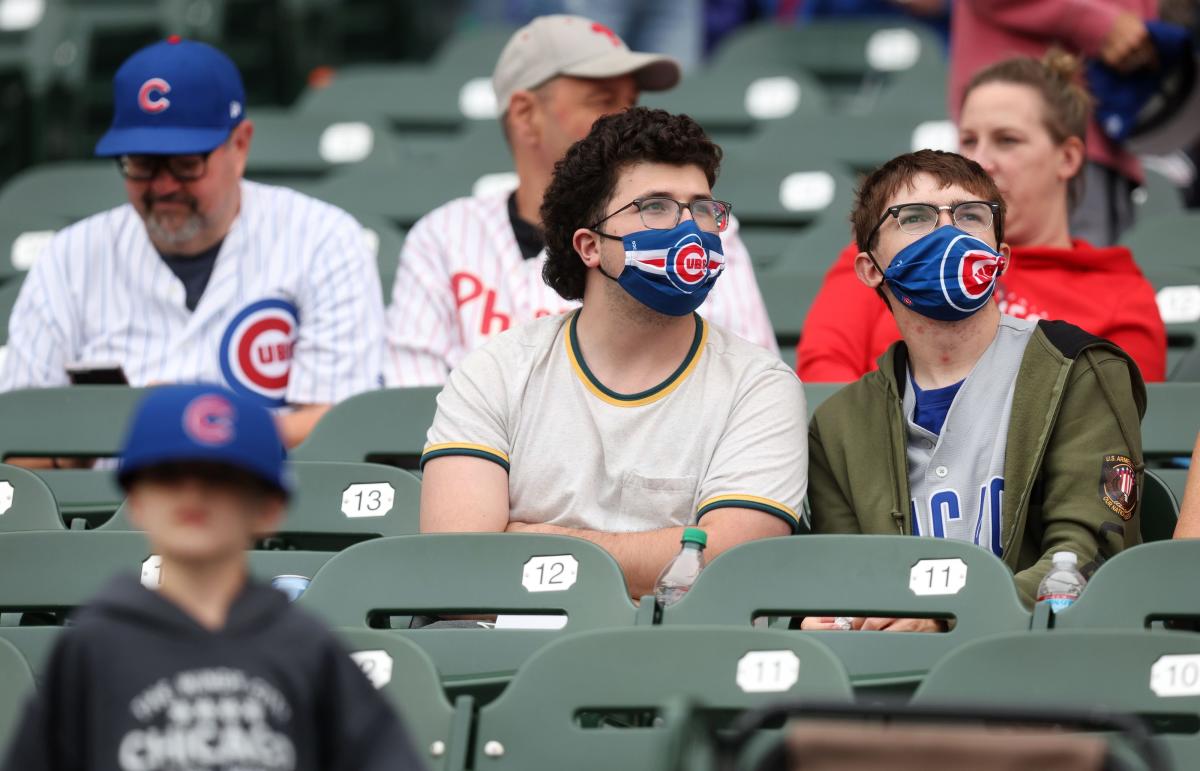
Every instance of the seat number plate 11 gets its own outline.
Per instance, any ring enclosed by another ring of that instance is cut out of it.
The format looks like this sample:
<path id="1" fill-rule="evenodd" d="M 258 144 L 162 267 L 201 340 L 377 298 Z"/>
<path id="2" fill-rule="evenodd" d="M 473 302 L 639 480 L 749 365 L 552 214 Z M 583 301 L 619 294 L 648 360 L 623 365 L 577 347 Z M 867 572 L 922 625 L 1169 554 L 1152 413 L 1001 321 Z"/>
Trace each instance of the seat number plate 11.
<path id="1" fill-rule="evenodd" d="M 522 576 L 522 584 L 528 592 L 551 592 L 568 590 L 576 583 L 578 575 L 578 561 L 572 554 L 532 557 L 525 563 Z"/>
<path id="2" fill-rule="evenodd" d="M 736 681 L 739 688 L 745 693 L 763 693 L 788 691 L 798 681 L 800 660 L 796 653 L 790 650 L 771 650 L 769 651 L 751 651 L 742 656 L 737 665 Z"/>
<path id="3" fill-rule="evenodd" d="M 909 588 L 917 596 L 955 595 L 965 587 L 967 576 L 967 565 L 961 558 L 951 558 L 949 559 L 932 559 L 920 560 L 911 568 Z"/>

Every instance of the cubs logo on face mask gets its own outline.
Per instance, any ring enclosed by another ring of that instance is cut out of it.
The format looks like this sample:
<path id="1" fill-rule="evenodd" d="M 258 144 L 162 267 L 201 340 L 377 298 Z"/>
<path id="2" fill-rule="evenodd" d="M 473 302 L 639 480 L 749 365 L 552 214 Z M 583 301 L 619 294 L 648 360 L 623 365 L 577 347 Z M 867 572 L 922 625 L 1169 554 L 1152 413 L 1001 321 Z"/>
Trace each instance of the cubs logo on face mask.
<path id="1" fill-rule="evenodd" d="M 1005 258 L 985 242 L 953 226 L 945 225 L 900 250 L 884 273 L 884 278 L 894 296 L 906 306 L 929 318 L 945 321 L 961 320 L 974 314 L 988 303 L 996 287 L 996 282 L 1006 265 Z"/>
<path id="2" fill-rule="evenodd" d="M 258 398 L 266 407 L 282 406 L 285 402 L 294 345 L 297 336 L 299 321 L 296 305 L 281 299 L 265 299 L 252 303 L 239 312 L 229 324 L 223 336 L 219 351 L 222 373 L 229 387 L 240 394 Z"/>
<path id="3" fill-rule="evenodd" d="M 188 404 L 184 411 L 182 420 L 185 433 L 192 439 L 201 444 L 213 446 L 228 444 L 234 437 L 234 423 L 236 415 L 235 409 L 226 398 L 213 394 L 207 394 L 198 397 Z"/>
<path id="4" fill-rule="evenodd" d="M 691 313 L 702 304 L 712 286 L 724 269 L 722 246 L 718 235 L 702 231 L 690 219 L 669 230 L 646 230 L 627 235 L 622 239 L 626 254 L 625 267 L 616 280 L 629 294 L 649 308 L 665 315 L 679 316 Z"/>

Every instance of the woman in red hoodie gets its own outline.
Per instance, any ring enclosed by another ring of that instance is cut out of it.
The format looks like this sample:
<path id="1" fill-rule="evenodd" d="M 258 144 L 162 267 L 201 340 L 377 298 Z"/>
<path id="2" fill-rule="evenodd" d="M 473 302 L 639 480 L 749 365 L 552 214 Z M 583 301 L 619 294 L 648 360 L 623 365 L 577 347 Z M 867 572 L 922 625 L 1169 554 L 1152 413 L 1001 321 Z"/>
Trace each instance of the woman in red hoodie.
<path id="1" fill-rule="evenodd" d="M 1098 248 L 1069 236 L 1068 214 L 1079 192 L 1075 181 L 1084 162 L 1084 143 L 1089 115 L 1089 97 L 1077 84 L 1078 60 L 1060 51 L 1051 51 L 1041 61 L 1023 56 L 998 63 L 977 73 L 965 91 L 959 122 L 960 152 L 978 163 L 993 177 L 1007 204 L 1005 240 L 1012 246 L 1012 258 L 996 294 L 1003 313 L 1023 318 L 1063 319 L 1118 344 L 1137 362 L 1145 381 L 1162 381 L 1166 373 L 1166 335 L 1153 290 L 1125 246 Z M 900 335 L 884 302 L 858 280 L 853 267 L 858 248 L 852 243 L 837 257 L 807 315 L 797 355 L 799 376 L 806 382 L 849 382 L 874 369 L 877 357 Z"/>

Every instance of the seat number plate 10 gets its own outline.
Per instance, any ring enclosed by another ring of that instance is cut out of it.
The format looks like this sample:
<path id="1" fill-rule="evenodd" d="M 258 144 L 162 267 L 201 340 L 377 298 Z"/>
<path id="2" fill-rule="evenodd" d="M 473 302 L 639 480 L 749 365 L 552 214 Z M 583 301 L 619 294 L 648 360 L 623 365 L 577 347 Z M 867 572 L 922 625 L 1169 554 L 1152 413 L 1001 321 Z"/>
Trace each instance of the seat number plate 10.
<path id="1" fill-rule="evenodd" d="M 1150 688 L 1158 697 L 1179 697 L 1200 695 L 1200 655 L 1163 655 L 1152 666 L 1150 678 Z"/>

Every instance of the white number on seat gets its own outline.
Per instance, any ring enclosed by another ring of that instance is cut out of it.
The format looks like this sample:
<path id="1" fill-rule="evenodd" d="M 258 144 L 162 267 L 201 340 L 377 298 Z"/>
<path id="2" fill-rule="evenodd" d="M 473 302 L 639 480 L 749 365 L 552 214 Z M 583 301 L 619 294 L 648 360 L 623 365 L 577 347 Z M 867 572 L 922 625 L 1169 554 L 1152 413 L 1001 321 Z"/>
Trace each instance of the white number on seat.
<path id="1" fill-rule="evenodd" d="M 350 653 L 350 656 L 360 668 L 374 687 L 379 690 L 391 682 L 393 669 L 393 658 L 384 650 L 363 650 Z"/>
<path id="2" fill-rule="evenodd" d="M 1150 678 L 1150 688 L 1158 697 L 1200 696 L 1200 655 L 1193 654 L 1189 655 L 1163 655 L 1152 666 Z"/>
<path id="3" fill-rule="evenodd" d="M 578 562 L 572 554 L 532 557 L 523 565 L 522 584 L 528 592 L 543 592 L 564 591 L 572 587 L 577 582 Z"/>
<path id="4" fill-rule="evenodd" d="M 386 515 L 392 510 L 394 502 L 394 489 L 390 483 L 386 482 L 379 483 L 358 483 L 349 485 L 342 495 L 341 511 L 347 518 L 381 517 Z"/>
<path id="5" fill-rule="evenodd" d="M 142 563 L 141 574 L 141 582 L 144 587 L 155 590 L 160 586 L 161 580 L 161 568 L 162 558 L 158 555 L 151 555 Z"/>
<path id="6" fill-rule="evenodd" d="M 5 480 L 0 482 L 0 516 L 5 513 L 12 507 L 14 500 L 14 490 L 13 485 L 9 482 Z"/>
<path id="7" fill-rule="evenodd" d="M 909 589 L 915 594 L 920 596 L 957 594 L 966 585 L 967 565 L 959 557 L 949 559 L 930 559 L 918 561 L 911 569 Z"/>
<path id="8" fill-rule="evenodd" d="M 754 651 L 747 653 L 738 661 L 736 679 L 737 684 L 742 691 L 748 693 L 784 692 L 790 689 L 798 680 L 800 661 L 798 656 L 791 650 L 774 650 L 770 651 Z"/>

